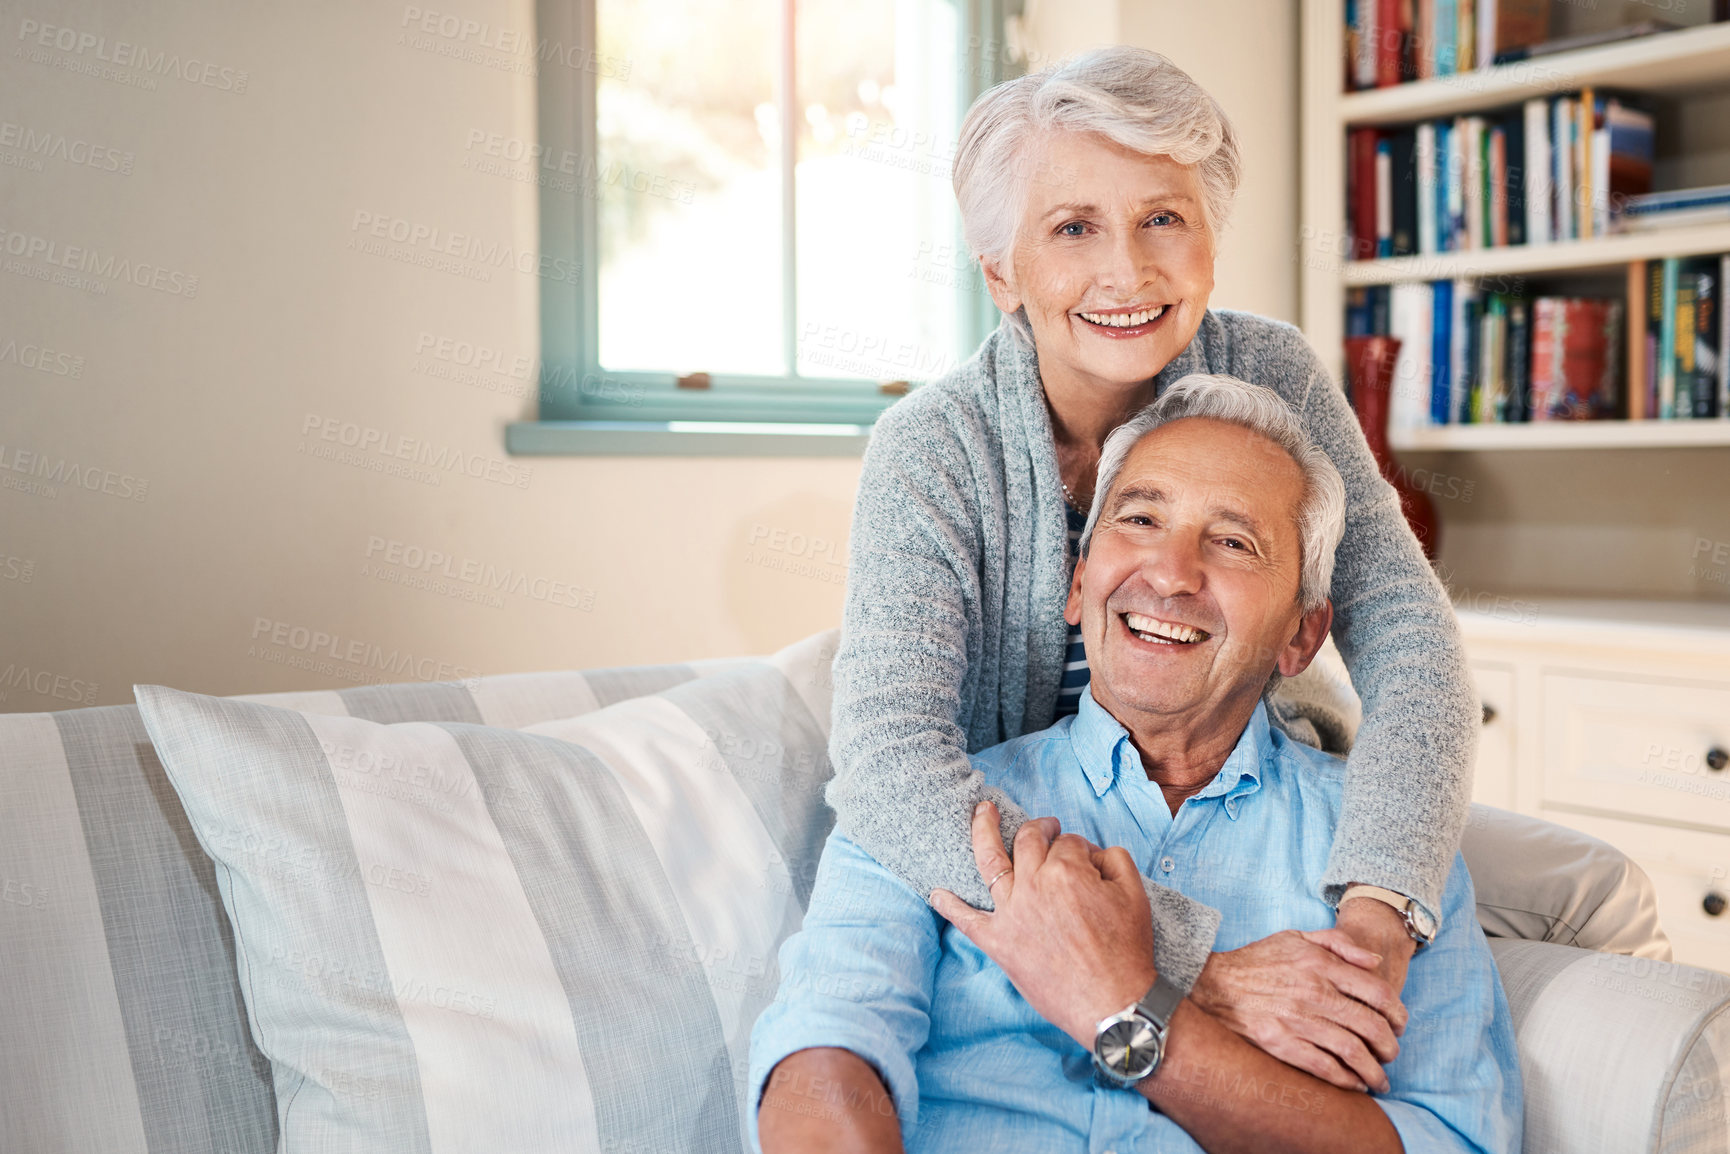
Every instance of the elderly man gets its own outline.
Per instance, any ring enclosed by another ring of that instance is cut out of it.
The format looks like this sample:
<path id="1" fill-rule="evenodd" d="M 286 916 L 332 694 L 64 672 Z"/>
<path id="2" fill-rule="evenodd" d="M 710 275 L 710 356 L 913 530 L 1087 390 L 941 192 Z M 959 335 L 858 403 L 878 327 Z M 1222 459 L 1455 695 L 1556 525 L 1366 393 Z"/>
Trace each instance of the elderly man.
<path id="1" fill-rule="evenodd" d="M 1188 998 L 1157 973 L 1144 873 L 1222 912 L 1216 950 L 1324 940 L 1335 915 L 1318 894 L 1343 801 L 1343 764 L 1271 730 L 1262 696 L 1276 678 L 1302 672 L 1326 637 L 1332 612 L 1325 596 L 1343 521 L 1341 480 L 1275 393 L 1225 377 L 1187 376 L 1108 440 L 1065 616 L 1081 628 L 1093 677 L 1076 715 L 974 757 L 985 778 L 1030 811 L 1055 815 L 1024 826 L 1007 858 L 988 802 L 976 813 L 973 845 L 996 911 L 987 915 L 939 890 L 926 902 L 837 830 L 826 847 L 804 926 L 781 950 L 782 992 L 756 1025 L 750 1050 L 755 1134 L 762 1150 L 1056 1151 L 1203 1150 L 1517 1150 L 1521 1133 L 1519 1073 L 1506 1004 L 1476 918 L 1470 881 L 1457 856 L 1445 889 L 1440 928 L 1407 905 L 1411 933 L 1426 944 L 1412 959 L 1403 994 L 1412 1022 L 1370 1094 L 1341 1089 L 1277 1059 L 1234 1032 L 1230 999 L 1208 1002 L 1204 980 Z M 1331 1012 L 1351 1032 L 1354 1014 L 1405 1021 L 1371 971 L 1381 959 L 1342 947 L 1338 987 L 1355 1008 Z"/>

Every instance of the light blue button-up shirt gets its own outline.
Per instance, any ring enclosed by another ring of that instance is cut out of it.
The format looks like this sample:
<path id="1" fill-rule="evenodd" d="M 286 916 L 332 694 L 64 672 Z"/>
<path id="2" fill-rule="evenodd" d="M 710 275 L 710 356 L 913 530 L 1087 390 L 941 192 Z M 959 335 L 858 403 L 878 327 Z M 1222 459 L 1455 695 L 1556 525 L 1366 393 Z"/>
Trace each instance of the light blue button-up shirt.
<path id="1" fill-rule="evenodd" d="M 873 1065 L 890 1091 L 908 1151 L 1111 1152 L 1200 1150 L 1191 1137 L 1136 1092 L 1095 1085 L 1088 1051 L 1037 1015 L 994 962 L 890 872 L 837 831 L 828 839 L 802 929 L 781 946 L 779 994 L 754 1027 L 750 1055 L 750 1101 L 758 1102 L 774 1065 L 798 1050 L 819 1046 L 850 1049 Z M 1260 705 L 1216 778 L 1173 815 L 1124 730 L 1087 692 L 1076 715 L 973 756 L 974 765 L 1031 814 L 1058 816 L 1064 830 L 1129 850 L 1143 873 L 1222 912 L 1215 950 L 1233 949 L 1286 929 L 1316 930 L 1333 926 L 1335 912 L 1318 896 L 1342 803 L 1345 763 L 1272 731 Z M 1471 880 L 1457 855 L 1443 898 L 1442 926 L 1434 942 L 1414 956 L 1402 996 L 1411 1014 L 1398 1058 L 1386 1067 L 1392 1092 L 1377 1097 L 1408 1151 L 1517 1151 L 1522 1129 L 1520 1074 L 1508 1007 L 1475 913 Z M 783 1085 L 796 1107 L 812 1112 L 888 1105 L 841 1101 L 837 1090 L 821 1082 Z"/>

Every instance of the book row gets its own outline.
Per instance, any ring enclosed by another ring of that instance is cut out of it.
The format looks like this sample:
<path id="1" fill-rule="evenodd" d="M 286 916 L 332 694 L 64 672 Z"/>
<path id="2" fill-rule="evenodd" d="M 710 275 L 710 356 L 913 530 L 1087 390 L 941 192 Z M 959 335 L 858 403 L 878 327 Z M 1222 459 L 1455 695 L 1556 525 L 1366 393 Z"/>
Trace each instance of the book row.
<path id="1" fill-rule="evenodd" d="M 1468 279 L 1402 283 L 1348 291 L 1347 336 L 1386 335 L 1399 339 L 1389 413 L 1389 427 L 1593 419 L 1724 419 L 1730 414 L 1730 320 L 1722 306 L 1723 287 L 1730 274 L 1730 255 L 1632 263 L 1627 270 L 1627 299 L 1495 293 Z"/>
<path id="2" fill-rule="evenodd" d="M 1655 141 L 1652 115 L 1617 98 L 1585 89 L 1577 94 L 1529 101 L 1498 113 L 1432 121 L 1396 129 L 1356 128 L 1348 134 L 1347 206 L 1350 256 L 1354 259 L 1418 255 L 1589 238 L 1618 228 L 1622 208 L 1651 189 Z"/>

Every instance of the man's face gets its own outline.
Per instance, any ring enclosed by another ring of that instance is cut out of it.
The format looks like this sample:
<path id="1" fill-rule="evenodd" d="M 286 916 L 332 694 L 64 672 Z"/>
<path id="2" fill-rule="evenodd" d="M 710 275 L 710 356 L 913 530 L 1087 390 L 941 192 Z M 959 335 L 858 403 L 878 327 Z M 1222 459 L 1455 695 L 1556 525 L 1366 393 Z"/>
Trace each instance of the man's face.
<path id="1" fill-rule="evenodd" d="M 1095 699 L 1127 727 L 1216 719 L 1252 707 L 1275 667 L 1288 677 L 1302 671 L 1320 646 L 1331 623 L 1331 606 L 1303 615 L 1299 602 L 1301 551 L 1298 515 L 1305 488 L 1301 469 L 1279 445 L 1238 425 L 1190 417 L 1156 429 L 1134 447 L 1105 499 L 1087 557 L 1078 563 L 1065 615 L 1070 624 L 1081 624 Z"/>

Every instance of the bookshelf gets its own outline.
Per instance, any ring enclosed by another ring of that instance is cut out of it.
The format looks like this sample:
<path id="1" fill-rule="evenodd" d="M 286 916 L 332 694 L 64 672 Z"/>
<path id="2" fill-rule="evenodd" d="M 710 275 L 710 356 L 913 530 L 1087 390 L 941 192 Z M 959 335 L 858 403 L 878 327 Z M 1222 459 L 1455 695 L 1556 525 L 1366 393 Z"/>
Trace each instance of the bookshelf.
<path id="1" fill-rule="evenodd" d="M 1301 147 L 1299 271 L 1302 328 L 1336 376 L 1343 367 L 1345 292 L 1348 287 L 1467 277 L 1618 273 L 1631 261 L 1730 252 L 1730 223 L 1612 235 L 1583 240 L 1363 261 L 1346 261 L 1345 135 L 1357 125 L 1395 125 L 1511 106 L 1533 97 L 1565 93 L 1587 85 L 1675 96 L 1730 90 L 1730 23 L 1709 24 L 1446 77 L 1353 93 L 1342 91 L 1344 0 L 1304 0 L 1301 21 Z M 1666 422 L 1652 421 L 1546 422 L 1501 426 L 1453 426 L 1398 430 L 1389 439 L 1395 449 L 1436 451 L 1730 446 L 1730 420 Z"/>

